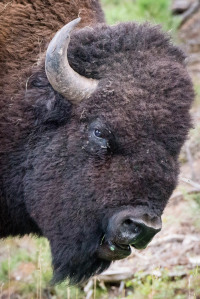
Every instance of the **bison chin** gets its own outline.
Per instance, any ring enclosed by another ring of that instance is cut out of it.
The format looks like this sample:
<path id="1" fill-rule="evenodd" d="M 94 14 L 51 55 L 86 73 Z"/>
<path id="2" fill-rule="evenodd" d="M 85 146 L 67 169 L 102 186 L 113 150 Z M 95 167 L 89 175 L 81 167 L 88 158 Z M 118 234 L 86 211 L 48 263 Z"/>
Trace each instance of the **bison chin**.
<path id="1" fill-rule="evenodd" d="M 61 246 L 57 243 L 50 242 L 51 244 L 52 255 L 53 271 L 54 271 L 52 280 L 52 284 L 56 284 L 61 282 L 66 279 L 68 280 L 70 285 L 76 285 L 84 282 L 88 280 L 91 276 L 99 274 L 105 270 L 110 266 L 111 261 L 108 261 L 98 258 L 96 254 L 97 248 L 100 242 L 94 242 L 94 238 L 90 243 L 77 243 L 73 246 L 67 246 L 64 250 L 60 251 Z M 96 243 L 96 247 L 93 245 Z"/>

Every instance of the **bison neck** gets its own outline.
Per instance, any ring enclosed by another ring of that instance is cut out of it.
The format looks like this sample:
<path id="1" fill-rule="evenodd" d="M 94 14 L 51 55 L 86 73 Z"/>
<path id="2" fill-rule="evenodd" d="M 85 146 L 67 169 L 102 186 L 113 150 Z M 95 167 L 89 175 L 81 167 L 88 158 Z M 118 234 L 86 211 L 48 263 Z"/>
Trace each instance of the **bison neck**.
<path id="1" fill-rule="evenodd" d="M 7 154 L 1 154 L 0 159 L 0 238 L 4 238 L 10 236 L 21 236 L 32 233 L 34 234 L 41 235 L 41 231 L 29 215 L 27 211 L 26 206 L 24 202 L 23 181 L 23 176 L 24 170 L 22 166 L 22 161 L 23 159 L 20 154 L 20 151 L 16 151 L 18 152 Z"/>

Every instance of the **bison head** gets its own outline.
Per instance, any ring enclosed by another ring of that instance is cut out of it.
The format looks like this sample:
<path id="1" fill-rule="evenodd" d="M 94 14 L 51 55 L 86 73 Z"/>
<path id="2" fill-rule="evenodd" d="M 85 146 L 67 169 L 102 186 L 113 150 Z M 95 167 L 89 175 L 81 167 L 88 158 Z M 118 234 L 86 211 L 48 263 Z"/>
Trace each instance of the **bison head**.
<path id="1" fill-rule="evenodd" d="M 187 135 L 190 124 L 189 111 L 193 97 L 192 85 L 186 70 L 183 53 L 171 43 L 169 37 L 161 32 L 159 27 L 153 27 L 148 24 L 139 25 L 132 23 L 120 24 L 115 26 L 99 25 L 93 28 L 88 27 L 74 31 L 69 44 L 69 33 L 77 21 L 76 20 L 63 28 L 54 38 L 48 47 L 45 66 L 43 61 L 31 76 L 26 94 L 26 100 L 34 102 L 35 126 L 29 135 L 25 146 L 26 154 L 23 184 L 24 188 L 24 200 L 28 213 L 43 235 L 49 239 L 52 252 L 55 283 L 69 277 L 71 283 L 78 283 L 107 268 L 113 260 L 124 258 L 130 254 L 130 245 L 138 249 L 145 248 L 154 236 L 161 228 L 161 215 L 177 182 L 178 168 L 178 156 L 182 145 Z"/>

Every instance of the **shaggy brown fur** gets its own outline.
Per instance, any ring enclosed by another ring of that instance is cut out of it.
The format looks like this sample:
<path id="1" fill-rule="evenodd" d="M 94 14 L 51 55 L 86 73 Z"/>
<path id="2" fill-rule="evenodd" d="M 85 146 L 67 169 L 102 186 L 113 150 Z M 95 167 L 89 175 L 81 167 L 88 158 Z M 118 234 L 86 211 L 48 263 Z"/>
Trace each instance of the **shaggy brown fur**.
<path id="1" fill-rule="evenodd" d="M 114 213 L 128 207 L 140 207 L 148 215 L 152 217 L 161 215 L 177 182 L 178 168 L 178 155 L 191 125 L 189 111 L 194 96 L 191 81 L 185 68 L 184 55 L 177 47 L 173 46 L 168 36 L 162 33 L 159 28 L 148 24 L 138 25 L 131 22 L 115 26 L 97 25 L 92 28 L 87 27 L 73 32 L 68 53 L 69 63 L 79 74 L 99 80 L 98 88 L 89 98 L 84 100 L 78 105 L 73 105 L 65 98 L 53 90 L 47 79 L 44 68 L 44 57 L 27 73 L 21 74 L 17 91 L 8 98 L 6 94 L 1 98 L 0 119 L 0 190 L 1 194 L 0 209 L 0 236 L 33 233 L 46 236 L 50 241 L 53 258 L 54 282 L 68 277 L 72 283 L 80 282 L 108 267 L 111 263 L 98 257 L 97 251 L 106 232 L 108 221 Z M 94 134 L 94 127 L 104 133 L 102 139 L 110 144 L 109 148 L 101 148 Z M 106 132 L 110 132 L 109 138 Z"/>
<path id="2" fill-rule="evenodd" d="M 45 50 L 47 43 L 62 26 L 79 16 L 83 19 L 79 27 L 90 26 L 98 22 L 103 22 L 104 18 L 102 10 L 99 4 L 98 0 L 14 0 L 12 1 L 4 0 L 0 4 L 0 76 L 1 80 L 0 85 L 6 93 L 13 95 L 18 89 L 18 83 L 25 69 L 36 63 L 39 56 Z"/>

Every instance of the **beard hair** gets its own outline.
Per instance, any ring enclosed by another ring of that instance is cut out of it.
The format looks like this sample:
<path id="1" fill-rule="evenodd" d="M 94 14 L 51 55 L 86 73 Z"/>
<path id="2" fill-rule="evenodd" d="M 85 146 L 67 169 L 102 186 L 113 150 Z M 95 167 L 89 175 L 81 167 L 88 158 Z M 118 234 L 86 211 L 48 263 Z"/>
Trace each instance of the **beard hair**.
<path id="1" fill-rule="evenodd" d="M 70 261 L 67 263 L 54 270 L 54 272 L 52 280 L 52 284 L 56 284 L 61 282 L 66 279 L 68 280 L 68 284 L 71 285 L 79 285 L 84 282 L 85 282 L 91 277 L 99 274 L 105 270 L 110 266 L 111 262 L 109 261 L 103 260 L 98 258 L 94 256 L 92 257 L 88 256 L 87 260 L 82 260 L 78 263 L 73 263 Z"/>
<path id="2" fill-rule="evenodd" d="M 88 234 L 86 238 L 81 239 L 80 237 L 76 239 L 71 239 L 71 242 L 64 241 L 58 242 L 54 239 L 51 243 L 51 247 L 53 260 L 52 262 L 54 271 L 53 272 L 53 277 L 51 283 L 55 284 L 59 283 L 68 278 L 69 285 L 75 285 L 80 284 L 88 280 L 92 276 L 99 274 L 105 270 L 111 265 L 111 261 L 109 261 L 98 258 L 97 254 L 97 250 L 100 246 L 101 238 L 102 233 L 93 231 Z M 63 243 L 69 245 L 63 247 Z M 62 251 L 59 249 L 62 248 Z"/>

